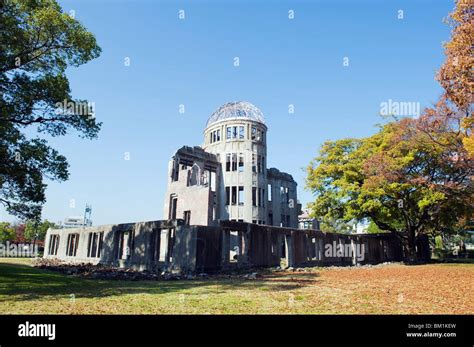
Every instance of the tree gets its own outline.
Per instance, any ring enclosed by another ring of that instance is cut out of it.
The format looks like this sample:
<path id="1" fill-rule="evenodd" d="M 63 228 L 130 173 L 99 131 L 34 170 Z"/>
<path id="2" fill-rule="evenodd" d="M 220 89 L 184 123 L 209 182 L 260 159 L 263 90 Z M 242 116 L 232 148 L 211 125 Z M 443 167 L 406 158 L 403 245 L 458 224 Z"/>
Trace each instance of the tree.
<path id="1" fill-rule="evenodd" d="M 0 203 L 4 205 L 8 212 L 21 218 L 39 220 L 42 205 L 45 201 L 45 187 L 44 178 L 60 181 L 66 180 L 69 174 L 66 158 L 50 147 L 45 139 L 39 137 L 39 133 L 54 136 L 64 136 L 71 130 L 76 130 L 82 138 L 96 138 L 101 124 L 96 121 L 92 109 L 86 100 L 74 100 L 70 94 L 69 82 L 65 74 L 67 66 L 78 66 L 98 57 L 101 51 L 93 35 L 84 28 L 77 20 L 62 12 L 55 0 L 0 0 L 0 189 Z M 27 137 L 25 128 L 30 128 Z"/>
<path id="2" fill-rule="evenodd" d="M 449 18 L 452 29 L 451 39 L 445 46 L 446 60 L 436 76 L 445 91 L 435 106 L 425 110 L 419 119 L 401 119 L 385 125 L 373 136 L 363 139 L 346 139 L 328 142 L 323 145 L 320 155 L 308 166 L 307 187 L 315 193 L 317 199 L 311 206 L 313 215 L 322 218 L 339 218 L 346 221 L 369 218 L 378 229 L 391 232 L 398 236 L 403 244 L 408 260 L 416 260 L 416 241 L 421 235 L 429 233 L 440 233 L 444 235 L 461 231 L 472 218 L 474 202 L 473 180 L 474 172 L 473 164 L 474 144 L 472 129 L 474 123 L 472 113 L 472 71 L 474 67 L 474 26 L 472 26 L 474 6 L 466 0 L 459 0 Z"/>
<path id="3" fill-rule="evenodd" d="M 39 240 L 44 241 L 46 234 L 47 230 L 50 228 L 56 228 L 56 225 L 54 223 L 47 221 L 49 220 L 45 220 L 39 223 L 35 221 L 30 221 L 26 222 L 24 234 L 26 239 L 29 241 L 34 241 Z"/>
<path id="4" fill-rule="evenodd" d="M 316 196 L 316 201 L 310 205 L 312 215 L 316 217 L 339 219 L 345 221 L 371 219 L 379 229 L 393 233 L 402 241 L 408 261 L 416 261 L 416 241 L 422 235 L 437 231 L 450 232 L 457 228 L 462 217 L 471 216 L 473 212 L 474 194 L 471 177 L 474 173 L 472 164 L 465 149 L 446 145 L 456 143 L 457 133 L 445 126 L 436 139 L 441 144 L 436 144 L 430 136 L 418 130 L 418 120 L 404 119 L 397 122 L 389 123 L 382 127 L 378 133 L 365 139 L 347 139 L 325 142 L 318 157 L 309 164 L 306 185 Z"/>
<path id="5" fill-rule="evenodd" d="M 324 232 L 341 233 L 348 234 L 352 232 L 353 231 L 353 227 L 350 223 L 346 223 L 340 220 L 329 218 L 323 218 L 320 222 L 320 230 Z"/>
<path id="6" fill-rule="evenodd" d="M 15 230 L 15 237 L 13 241 L 15 243 L 26 243 L 28 242 L 25 236 L 25 224 L 23 223 L 19 224 L 17 224 L 13 226 Z"/>
<path id="7" fill-rule="evenodd" d="M 375 223 L 371 220 L 367 228 L 367 233 L 374 234 L 384 232 L 384 231 L 379 228 L 376 223 Z"/>
<path id="8" fill-rule="evenodd" d="M 442 235 L 436 235 L 434 239 L 435 239 L 435 249 L 443 249 L 443 240 L 441 236 Z"/>
<path id="9" fill-rule="evenodd" d="M 442 101 L 446 102 L 460 121 L 459 125 L 464 134 L 462 141 L 467 151 L 474 157 L 474 134 L 471 132 L 474 125 L 474 118 L 472 112 L 472 93 L 474 83 L 472 77 L 472 72 L 474 69 L 474 27 L 472 23 L 474 22 L 474 4 L 468 0 L 458 0 L 454 10 L 449 16 L 447 22 L 452 28 L 451 37 L 449 41 L 444 45 L 446 58 L 436 77 L 444 90 Z"/>
<path id="10" fill-rule="evenodd" d="M 13 241 L 15 238 L 16 233 L 15 232 L 15 228 L 10 225 L 10 223 L 6 222 L 0 222 L 0 242 L 3 243 L 7 241 Z"/>

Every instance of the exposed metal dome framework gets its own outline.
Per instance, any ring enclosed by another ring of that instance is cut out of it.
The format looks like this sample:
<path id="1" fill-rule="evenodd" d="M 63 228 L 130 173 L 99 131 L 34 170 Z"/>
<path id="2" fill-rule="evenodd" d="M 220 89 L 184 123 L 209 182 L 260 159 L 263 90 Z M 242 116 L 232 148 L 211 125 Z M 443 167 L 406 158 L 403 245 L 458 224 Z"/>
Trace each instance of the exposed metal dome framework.
<path id="1" fill-rule="evenodd" d="M 254 105 L 248 102 L 242 101 L 237 102 L 230 102 L 223 105 L 212 114 L 207 121 L 206 128 L 215 123 L 225 120 L 235 119 L 242 118 L 249 120 L 251 120 L 265 124 L 263 113 Z"/>

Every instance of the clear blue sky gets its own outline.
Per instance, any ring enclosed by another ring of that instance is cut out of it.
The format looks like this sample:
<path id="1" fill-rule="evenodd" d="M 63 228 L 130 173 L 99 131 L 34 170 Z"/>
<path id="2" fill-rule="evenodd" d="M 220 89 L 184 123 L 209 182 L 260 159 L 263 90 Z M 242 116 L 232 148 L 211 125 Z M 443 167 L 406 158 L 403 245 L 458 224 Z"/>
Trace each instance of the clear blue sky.
<path id="1" fill-rule="evenodd" d="M 93 204 L 93 224 L 103 224 L 161 219 L 167 179 L 167 163 L 174 151 L 184 145 L 201 145 L 207 117 L 221 105 L 229 101 L 246 100 L 263 110 L 268 126 L 268 166 L 291 173 L 298 183 L 299 200 L 305 205 L 312 195 L 304 190 L 304 168 L 317 153 L 324 140 L 368 136 L 376 131 L 375 124 L 380 123 L 380 103 L 387 100 L 420 102 L 422 107 L 430 106 L 442 91 L 433 76 L 443 61 L 442 41 L 448 40 L 450 29 L 441 21 L 453 7 L 453 1 L 333 1 L 189 1 L 185 2 L 130 0 L 126 1 L 82 0 L 61 1 L 64 11 L 75 10 L 76 18 L 95 34 L 103 53 L 99 58 L 81 67 L 67 70 L 74 97 L 95 101 L 97 118 L 104 123 L 98 140 L 82 140 L 74 135 L 53 139 L 49 142 L 68 158 L 70 165 L 70 180 L 63 183 L 49 183 L 43 217 L 56 222 L 72 215 L 81 215 L 86 202 Z M 233 57 L 240 57 L 240 67 L 233 67 Z M 185 21 L 178 18 L 179 9 L 185 9 Z M 295 105 L 295 114 L 288 114 L 288 104 Z M 295 19 L 288 20 L 289 9 L 295 10 Z M 177 108 L 184 103 L 186 112 L 180 115 Z M 397 19 L 399 9 L 404 10 L 404 20 Z M 343 67 L 343 57 L 349 57 L 349 67 Z M 124 66 L 124 58 L 130 57 L 131 66 Z M 75 199 L 76 208 L 70 208 L 69 199 Z M 130 161 L 124 160 L 124 152 L 130 152 Z M 0 218 L 12 220 L 2 211 Z"/>

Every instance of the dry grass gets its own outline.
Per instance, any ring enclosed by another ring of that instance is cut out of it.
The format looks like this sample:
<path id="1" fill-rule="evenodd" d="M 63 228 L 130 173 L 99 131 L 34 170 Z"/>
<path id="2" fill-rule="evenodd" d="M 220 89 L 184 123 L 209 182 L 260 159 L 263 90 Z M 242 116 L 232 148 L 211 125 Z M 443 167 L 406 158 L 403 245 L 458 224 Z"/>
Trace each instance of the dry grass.
<path id="1" fill-rule="evenodd" d="M 474 314 L 474 264 L 445 264 L 410 266 L 396 264 L 365 268 L 317 268 L 302 272 L 266 272 L 254 281 L 237 278 L 212 278 L 204 280 L 186 281 L 112 281 L 83 279 L 33 268 L 29 264 L 29 260 L 16 260 L 0 258 L 0 306 L 4 314 L 164 314 L 261 314 L 265 313 L 316 314 Z"/>

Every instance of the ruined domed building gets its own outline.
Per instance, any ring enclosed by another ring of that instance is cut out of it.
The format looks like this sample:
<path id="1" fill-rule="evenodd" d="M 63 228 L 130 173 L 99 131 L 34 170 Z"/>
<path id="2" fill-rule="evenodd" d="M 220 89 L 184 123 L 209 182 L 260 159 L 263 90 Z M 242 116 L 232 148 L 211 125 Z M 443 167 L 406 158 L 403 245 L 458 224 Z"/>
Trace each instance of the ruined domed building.
<path id="1" fill-rule="evenodd" d="M 376 263 L 401 259 L 402 250 L 400 241 L 392 234 L 378 234 L 356 235 L 320 232 L 318 224 L 307 215 L 298 223 L 299 205 L 297 201 L 297 185 L 291 175 L 267 166 L 267 128 L 262 112 L 249 102 L 234 102 L 223 105 L 209 117 L 204 133 L 204 140 L 201 146 L 179 148 L 170 161 L 168 168 L 168 185 L 165 197 L 163 219 L 150 221 L 59 229 L 49 229 L 46 236 L 44 258 L 58 260 L 68 263 L 85 263 L 155 272 L 169 271 L 186 272 L 208 272 L 225 270 L 233 268 L 308 265 L 314 266 Z"/>
<path id="2" fill-rule="evenodd" d="M 183 218 L 188 225 L 217 225 L 219 221 L 227 220 L 296 228 L 298 224 L 298 214 L 300 207 L 297 203 L 297 184 L 290 174 L 284 173 L 275 168 L 267 168 L 267 128 L 263 114 L 257 107 L 248 102 L 229 102 L 218 108 L 208 119 L 204 133 L 204 141 L 201 147 L 182 147 L 175 154 L 169 163 L 168 187 L 165 197 L 163 217 L 170 219 Z"/>

